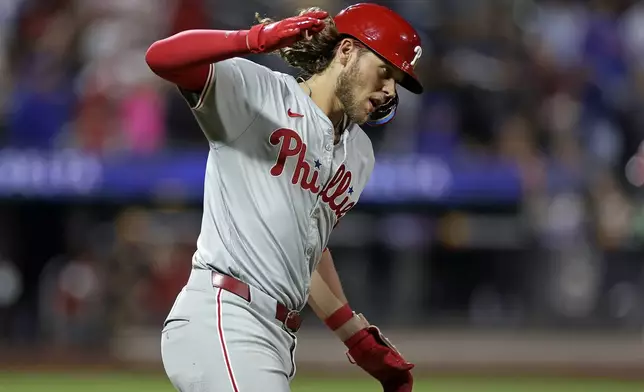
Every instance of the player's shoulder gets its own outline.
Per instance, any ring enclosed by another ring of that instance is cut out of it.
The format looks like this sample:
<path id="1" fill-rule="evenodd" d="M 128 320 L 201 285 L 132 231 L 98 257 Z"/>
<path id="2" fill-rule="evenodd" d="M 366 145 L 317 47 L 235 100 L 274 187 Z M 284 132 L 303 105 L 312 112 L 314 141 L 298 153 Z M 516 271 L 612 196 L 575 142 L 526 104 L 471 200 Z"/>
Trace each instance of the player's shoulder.
<path id="1" fill-rule="evenodd" d="M 225 65 L 235 67 L 243 72 L 250 72 L 260 74 L 264 74 L 268 76 L 275 76 L 275 72 L 271 69 L 264 65 L 243 57 L 233 57 L 228 59 L 217 62 L 214 66 L 221 65 Z"/>
<path id="2" fill-rule="evenodd" d="M 351 124 L 348 131 L 353 144 L 355 144 L 355 150 L 361 157 L 372 165 L 375 160 L 374 152 L 372 142 L 371 140 L 363 128 L 356 124 Z"/>
<path id="3" fill-rule="evenodd" d="M 351 138 L 361 150 L 373 156 L 373 148 L 372 141 L 362 127 L 356 124 L 351 124 L 348 129 Z"/>
<path id="4" fill-rule="evenodd" d="M 268 72 L 273 72 L 273 70 L 267 66 L 263 64 L 254 61 L 245 57 L 233 57 L 219 62 L 230 62 L 238 66 L 242 67 L 259 69 Z"/>
<path id="5" fill-rule="evenodd" d="M 288 78 L 293 79 L 290 75 L 270 68 L 267 66 L 242 57 L 234 57 L 223 61 L 230 66 L 236 67 L 243 74 L 250 75 L 254 75 L 259 78 L 269 81 L 273 87 L 279 87 L 282 89 L 290 89 L 291 85 Z"/>

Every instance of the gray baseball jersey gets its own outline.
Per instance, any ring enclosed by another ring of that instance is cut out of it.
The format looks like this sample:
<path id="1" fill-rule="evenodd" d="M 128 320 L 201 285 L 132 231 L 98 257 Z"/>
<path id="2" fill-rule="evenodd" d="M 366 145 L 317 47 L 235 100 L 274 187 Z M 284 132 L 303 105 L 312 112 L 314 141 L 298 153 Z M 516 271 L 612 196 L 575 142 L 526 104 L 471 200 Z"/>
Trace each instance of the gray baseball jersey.
<path id="1" fill-rule="evenodd" d="M 211 66 L 207 85 L 200 95 L 182 91 L 210 145 L 206 169 L 202 227 L 193 261 L 194 266 L 219 270 L 246 281 L 292 309 L 302 309 L 307 301 L 311 273 L 316 267 L 334 226 L 357 203 L 374 167 L 374 155 L 370 139 L 358 125 L 345 123 L 346 129 L 339 143 L 334 144 L 334 125 L 290 75 L 274 71 L 245 59 L 233 58 Z"/>

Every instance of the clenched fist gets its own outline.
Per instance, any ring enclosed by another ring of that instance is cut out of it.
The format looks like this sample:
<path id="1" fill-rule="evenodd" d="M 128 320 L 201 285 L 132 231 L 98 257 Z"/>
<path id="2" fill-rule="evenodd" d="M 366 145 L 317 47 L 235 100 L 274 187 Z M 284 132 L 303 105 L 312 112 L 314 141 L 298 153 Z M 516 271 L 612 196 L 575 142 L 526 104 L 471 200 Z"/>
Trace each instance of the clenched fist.
<path id="1" fill-rule="evenodd" d="M 274 23 L 256 25 L 251 28 L 247 38 L 248 47 L 252 53 L 270 52 L 290 46 L 304 38 L 305 35 L 318 33 L 325 28 L 325 20 L 328 16 L 327 11 L 313 11 L 298 16 L 290 17 Z"/>

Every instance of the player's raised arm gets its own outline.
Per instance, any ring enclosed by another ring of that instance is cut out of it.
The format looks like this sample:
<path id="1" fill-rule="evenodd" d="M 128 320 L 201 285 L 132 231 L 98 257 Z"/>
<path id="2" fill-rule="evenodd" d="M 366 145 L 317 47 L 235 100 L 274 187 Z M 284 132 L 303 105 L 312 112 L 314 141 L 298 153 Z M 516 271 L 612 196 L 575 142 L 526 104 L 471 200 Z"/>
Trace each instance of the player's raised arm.
<path id="1" fill-rule="evenodd" d="M 218 30 L 188 30 L 153 43 L 146 52 L 146 60 L 151 70 L 160 77 L 176 85 L 188 104 L 206 137 L 213 143 L 231 143 L 249 129 L 263 109 L 268 96 L 275 96 L 281 87 L 274 71 L 241 57 L 251 53 L 268 53 L 288 47 L 323 30 L 328 13 L 324 11 L 313 10 L 279 21 L 264 20 L 247 30 L 228 31 Z"/>
<path id="2" fill-rule="evenodd" d="M 324 19 L 328 17 L 328 13 L 324 11 L 315 11 L 268 24 L 259 24 L 252 27 L 248 30 L 226 31 L 222 30 L 188 30 L 155 42 L 149 47 L 146 53 L 146 61 L 152 71 L 159 76 L 177 85 L 185 90 L 199 92 L 206 86 L 210 65 L 228 59 L 253 53 L 271 52 L 289 46 L 303 38 L 308 34 L 314 34 L 325 28 Z"/>

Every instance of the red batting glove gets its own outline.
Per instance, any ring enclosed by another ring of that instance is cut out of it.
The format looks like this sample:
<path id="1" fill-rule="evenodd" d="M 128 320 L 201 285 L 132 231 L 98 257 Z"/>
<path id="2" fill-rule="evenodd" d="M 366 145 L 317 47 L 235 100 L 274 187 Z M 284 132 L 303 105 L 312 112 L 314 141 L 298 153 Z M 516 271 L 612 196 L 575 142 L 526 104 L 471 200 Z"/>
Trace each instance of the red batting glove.
<path id="1" fill-rule="evenodd" d="M 377 327 L 371 325 L 360 330 L 343 342 L 348 348 L 347 355 L 350 361 L 360 367 L 380 382 L 383 387 L 384 392 L 412 392 L 413 378 L 410 372 L 414 365 L 406 360 L 380 331 Z M 345 305 L 324 321 L 333 330 L 338 329 L 354 315 L 349 306 Z"/>
<path id="2" fill-rule="evenodd" d="M 359 331 L 344 342 L 349 350 L 347 354 L 352 362 L 359 366 L 382 384 L 384 392 L 412 392 L 413 378 L 410 371 L 415 365 L 406 361 L 389 341 L 385 338 L 377 327 L 373 326 L 368 327 Z"/>
<path id="3" fill-rule="evenodd" d="M 325 28 L 325 24 L 324 20 L 328 17 L 327 11 L 314 11 L 298 16 L 291 17 L 266 25 L 263 24 L 255 25 L 251 28 L 247 37 L 248 47 L 252 53 L 270 52 L 290 46 L 304 38 L 304 33 L 317 33 L 321 31 Z"/>

